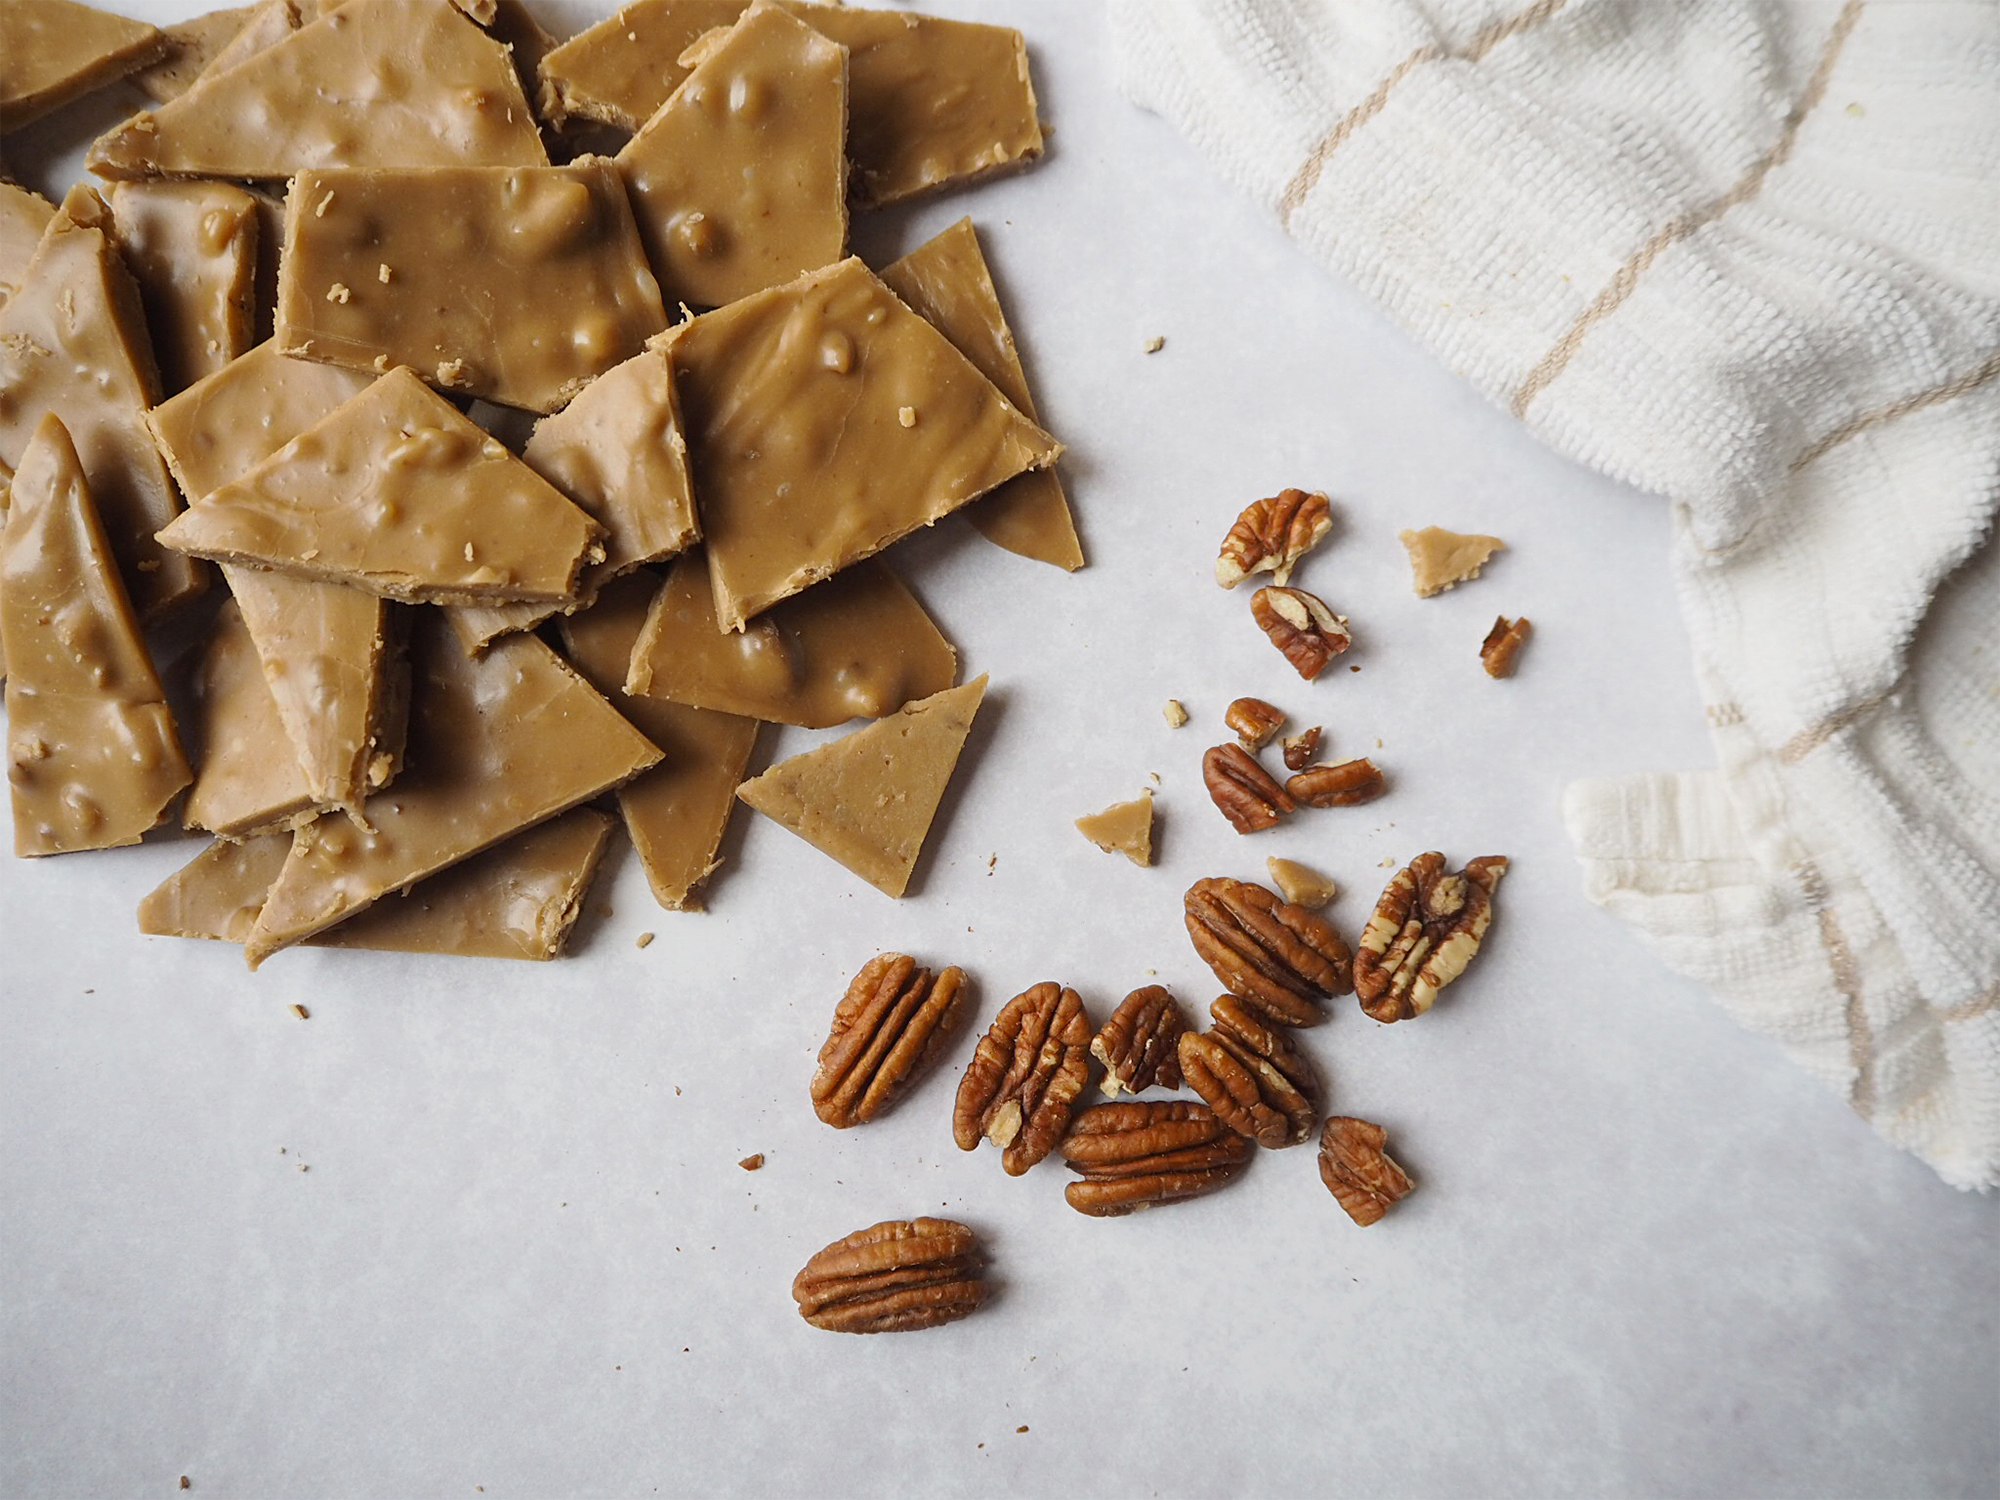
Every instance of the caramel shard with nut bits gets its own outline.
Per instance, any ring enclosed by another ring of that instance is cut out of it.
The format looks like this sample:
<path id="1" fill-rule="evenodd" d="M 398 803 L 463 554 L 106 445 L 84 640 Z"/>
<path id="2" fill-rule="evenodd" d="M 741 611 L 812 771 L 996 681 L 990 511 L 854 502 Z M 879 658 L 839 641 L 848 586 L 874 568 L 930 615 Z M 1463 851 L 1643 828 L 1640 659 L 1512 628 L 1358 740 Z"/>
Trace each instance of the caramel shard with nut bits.
<path id="1" fill-rule="evenodd" d="M 906 1331 L 936 1327 L 967 1317 L 984 1301 L 985 1289 L 975 1237 L 968 1227 L 952 1221 L 920 1218 L 880 1223 L 846 1236 L 816 1253 L 795 1277 L 791 1290 L 802 1317 L 816 1327 L 831 1331 L 859 1334 Z"/>
<path id="2" fill-rule="evenodd" d="M 1477 534 L 1459 534 L 1434 525 L 1418 530 L 1403 530 L 1398 535 L 1409 556 L 1414 591 L 1421 597 L 1430 597 L 1480 576 L 1481 569 L 1493 554 L 1507 547 L 1499 538 Z"/>
<path id="3" fill-rule="evenodd" d="M 8 0 L 0 6 L 0 134 L 13 131 L 92 91 L 107 86 L 160 56 L 168 42 L 154 26 L 71 0 Z"/>
<path id="4" fill-rule="evenodd" d="M 700 37 L 736 24 L 751 0 L 643 0 L 627 5 L 552 49 L 541 61 L 542 109 L 551 124 L 560 125 L 573 116 L 636 132 L 665 103 L 691 70 L 678 61 Z"/>
<path id="5" fill-rule="evenodd" d="M 1183 1200 L 1215 1191 L 1239 1175 L 1254 1153 L 1253 1143 L 1224 1124 L 1208 1106 L 1184 1100 L 1097 1104 L 1078 1114 L 1062 1147 L 1065 1163 L 1082 1178 L 1065 1187 L 1065 1199 L 1073 1209 L 1094 1217 L 1114 1217 L 1157 1204 Z"/>
<path id="6" fill-rule="evenodd" d="M 158 58 L 129 75 L 129 81 L 156 103 L 165 103 L 185 92 L 215 57 L 241 32 L 258 8 L 255 4 L 212 11 L 162 29 L 163 50 Z"/>
<path id="7" fill-rule="evenodd" d="M 0 181 L 0 307 L 4 305 L 19 286 L 43 234 L 56 211 L 55 206 L 39 195 L 9 182 Z"/>
<path id="8" fill-rule="evenodd" d="M 1137 799 L 1112 805 L 1100 812 L 1075 820 L 1077 830 L 1106 853 L 1122 853 L 1134 864 L 1143 867 L 1151 865 L 1151 845 L 1153 814 L 1152 792 L 1144 789 Z"/>
<path id="9" fill-rule="evenodd" d="M 964 971 L 950 966 L 935 974 L 906 955 L 885 952 L 870 960 L 851 983 L 836 1009 L 827 1041 L 822 1046 L 809 1090 L 817 1116 L 839 1130 L 868 1122 L 885 1111 L 911 1086 L 953 1031 L 967 995 Z"/>
<path id="10" fill-rule="evenodd" d="M 187 726 L 188 745 L 199 767 L 183 811 L 183 825 L 233 840 L 295 827 L 312 820 L 320 810 L 304 772 L 289 749 L 276 704 L 254 644 L 235 600 L 221 608 L 193 674 L 195 711 Z"/>
<path id="11" fill-rule="evenodd" d="M 20 460 L 0 541 L 0 659 L 6 662 L 7 753 L 16 855 L 27 857 L 132 844 L 157 824 L 191 776 L 168 707 L 115 566 L 78 455 L 58 417 L 45 414 Z"/>
<path id="12" fill-rule="evenodd" d="M 719 624 L 734 632 L 764 609 L 975 499 L 1015 474 L 1053 462 L 1062 446 L 1026 418 L 935 329 L 909 309 L 856 258 L 691 319 L 670 332 L 665 340 L 682 403 Z"/>
<path id="13" fill-rule="evenodd" d="M 1391 878 L 1357 943 L 1353 968 L 1354 987 L 1364 1011 L 1379 1022 L 1392 1023 L 1428 1012 L 1442 988 L 1456 980 L 1475 957 L 1491 924 L 1493 892 L 1510 865 L 1507 857 L 1489 856 L 1471 860 L 1461 872 L 1448 872 L 1443 853 L 1432 851 L 1422 854 Z"/>
<path id="14" fill-rule="evenodd" d="M 1060 1143 L 1066 1133 L 1074 1104 L 1089 1078 L 1091 1026 L 1076 991 L 1052 982 L 1041 982 L 1007 1002 L 982 1038 L 961 1080 L 953 1108 L 953 1141 L 964 1151 L 976 1150 L 982 1138 L 1001 1148 L 1003 1170 L 1012 1177 L 1028 1171 Z"/>
<path id="15" fill-rule="evenodd" d="M 1379 1125 L 1358 1118 L 1334 1116 L 1325 1121 L 1318 1159 L 1321 1178 L 1347 1215 L 1362 1228 L 1380 1221 L 1390 1207 L 1413 1191 L 1410 1177 L 1386 1152 L 1386 1131 Z"/>
<path id="16" fill-rule="evenodd" d="M 138 285 L 159 366 L 162 390 L 170 396 L 226 366 L 255 343 L 256 283 L 260 213 L 256 200 L 243 190 L 222 183 L 148 182 L 116 184 L 110 196 L 114 240 Z"/>
<path id="17" fill-rule="evenodd" d="M 1287 488 L 1276 496 L 1257 500 L 1243 510 L 1225 537 L 1214 569 L 1217 583 L 1230 589 L 1257 572 L 1271 572 L 1276 585 L 1288 585 L 1293 568 L 1331 531 L 1330 503 L 1326 494 Z"/>

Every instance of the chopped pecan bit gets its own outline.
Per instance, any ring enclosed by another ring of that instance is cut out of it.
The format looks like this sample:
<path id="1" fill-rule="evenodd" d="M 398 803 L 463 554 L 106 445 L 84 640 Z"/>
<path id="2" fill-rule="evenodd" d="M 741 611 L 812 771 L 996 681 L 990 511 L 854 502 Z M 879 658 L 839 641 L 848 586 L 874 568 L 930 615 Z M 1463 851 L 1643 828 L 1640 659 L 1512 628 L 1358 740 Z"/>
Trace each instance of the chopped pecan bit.
<path id="1" fill-rule="evenodd" d="M 1186 1019 L 1168 989 L 1155 984 L 1135 990 L 1124 999 L 1090 1043 L 1090 1052 L 1107 1070 L 1099 1087 L 1107 1097 L 1115 1098 L 1122 1092 L 1136 1094 L 1154 1085 L 1177 1090 L 1182 1082 L 1176 1055 L 1177 1040 L 1187 1029 Z"/>
<path id="2" fill-rule="evenodd" d="M 1222 1186 L 1239 1174 L 1255 1150 L 1250 1140 L 1227 1127 L 1208 1106 L 1190 1101 L 1150 1101 L 1096 1105 L 1080 1113 L 1062 1147 L 1066 1164 L 1083 1178 L 1065 1187 L 1065 1198 L 1075 1210 L 1093 1216 L 1119 1216 L 1150 1205 L 1203 1195 Z"/>
<path id="3" fill-rule="evenodd" d="M 855 978 L 838 1004 L 809 1089 L 816 1113 L 827 1124 L 842 1129 L 867 1122 L 890 1107 L 922 1069 L 954 1027 L 966 997 L 965 974 L 955 966 L 934 975 L 904 954 L 884 953 L 869 961 Z"/>
<path id="4" fill-rule="evenodd" d="M 1330 505 L 1326 494 L 1288 488 L 1276 496 L 1259 500 L 1245 508 L 1231 527 L 1220 550 L 1215 569 L 1217 583 L 1230 589 L 1255 572 L 1270 571 L 1278 584 L 1286 584 L 1296 563 L 1325 537 L 1331 528 Z"/>
<path id="5" fill-rule="evenodd" d="M 1009 1000 L 980 1042 L 959 1086 L 953 1113 L 954 1139 L 961 1150 L 975 1150 L 982 1136 L 1003 1148 L 1003 1168 L 1010 1175 L 1020 1175 L 1041 1160 L 1063 1138 L 1075 1100 L 1089 1079 L 1091 1028 L 1077 992 L 1046 981 Z"/>
<path id="6" fill-rule="evenodd" d="M 1506 857 L 1492 856 L 1471 860 L 1461 873 L 1447 873 L 1441 852 L 1425 852 L 1390 879 L 1360 938 L 1353 968 L 1354 983 L 1364 1011 L 1385 1024 L 1422 1014 L 1432 1006 L 1439 991 L 1461 975 L 1478 950 L 1492 919 L 1492 893 L 1509 866 Z"/>
<path id="7" fill-rule="evenodd" d="M 1314 680 L 1336 656 L 1346 651 L 1352 643 L 1345 619 L 1334 615 L 1324 602 L 1303 590 L 1281 587 L 1260 588 L 1252 599 L 1252 617 L 1304 680 Z"/>
<path id="8" fill-rule="evenodd" d="M 1347 945 L 1324 919 L 1304 908 L 1281 901 L 1274 893 L 1251 882 L 1209 877 L 1193 884 L 1184 897 L 1185 922 L 1195 949 L 1231 993 L 1271 1020 L 1293 1025 L 1312 1025 L 1322 1019 L 1317 999 L 1347 992 L 1351 987 L 1351 957 Z"/>
<path id="9" fill-rule="evenodd" d="M 974 1312 L 985 1296 L 973 1232 L 961 1223 L 931 1218 L 882 1222 L 847 1236 L 816 1253 L 794 1279 L 792 1291 L 802 1316 L 816 1327 L 850 1334 L 916 1330 L 953 1322 Z"/>
<path id="10" fill-rule="evenodd" d="M 1269 874 L 1287 903 L 1316 911 L 1330 902 L 1337 893 L 1337 886 L 1330 878 L 1299 862 L 1271 856 L 1266 862 Z"/>
<path id="11" fill-rule="evenodd" d="M 1409 1176 L 1385 1151 L 1386 1133 L 1378 1124 L 1354 1118 L 1334 1116 L 1325 1121 L 1318 1157 L 1321 1178 L 1352 1221 L 1364 1227 L 1379 1221 L 1390 1207 L 1413 1190 Z"/>
<path id="12" fill-rule="evenodd" d="M 1532 631 L 1532 623 L 1524 616 L 1511 621 L 1501 614 L 1481 644 L 1480 654 L 1486 673 L 1496 679 L 1511 677 L 1516 669 L 1518 654 Z"/>
<path id="13" fill-rule="evenodd" d="M 1176 728 L 1183 726 L 1189 721 L 1189 715 L 1184 705 L 1178 699 L 1169 699 L 1163 707 L 1163 716 L 1169 727 Z"/>
<path id="14" fill-rule="evenodd" d="M 1250 697 L 1244 697 L 1231 701 L 1224 713 L 1225 724 L 1237 734 L 1240 742 L 1246 750 L 1256 751 L 1266 744 L 1286 720 L 1285 714 L 1267 701 Z"/>
<path id="15" fill-rule="evenodd" d="M 1357 805 L 1374 800 L 1386 791 L 1386 783 L 1379 769 L 1366 757 L 1336 764 L 1311 766 L 1287 779 L 1286 790 L 1299 803 L 1316 808 Z"/>
<path id="16" fill-rule="evenodd" d="M 1212 1028 L 1206 1033 L 1189 1033 L 1180 1040 L 1180 1060 L 1186 1081 L 1231 1129 L 1265 1147 L 1277 1148 L 1307 1141 L 1317 1120 L 1313 1069 L 1281 1028 L 1265 1023 L 1233 996 L 1222 996 L 1211 1005 Z"/>
<path id="17" fill-rule="evenodd" d="M 1298 734 L 1285 737 L 1282 742 L 1283 762 L 1289 770 L 1300 771 L 1312 764 L 1318 751 L 1323 732 L 1321 726 L 1313 726 Z"/>
<path id="18" fill-rule="evenodd" d="M 1276 826 L 1283 814 L 1295 811 L 1296 803 L 1256 759 L 1238 745 L 1230 744 L 1209 748 L 1202 761 L 1204 781 L 1213 802 L 1239 833 L 1255 833 Z"/>

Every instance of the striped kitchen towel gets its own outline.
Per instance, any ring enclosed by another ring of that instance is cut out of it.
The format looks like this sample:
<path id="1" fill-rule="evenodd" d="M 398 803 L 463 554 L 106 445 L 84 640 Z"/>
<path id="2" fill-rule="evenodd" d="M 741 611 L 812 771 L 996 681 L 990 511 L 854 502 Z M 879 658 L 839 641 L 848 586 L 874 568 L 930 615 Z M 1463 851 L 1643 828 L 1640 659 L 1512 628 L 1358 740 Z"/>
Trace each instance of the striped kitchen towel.
<path id="1" fill-rule="evenodd" d="M 1715 769 L 1573 784 L 1564 803 L 1591 897 L 1621 915 L 1672 966 L 1707 983 L 1741 1023 L 1773 1037 L 1879 1130 L 1962 1188 L 2000 1181 L 2000 547 L 1984 545 L 2000 502 L 2000 4 L 1971 0 L 1110 0 L 1122 85 L 1132 100 L 1165 116 L 1308 250 L 1559 451 L 1670 499 L 1675 572 L 1718 756 Z"/>

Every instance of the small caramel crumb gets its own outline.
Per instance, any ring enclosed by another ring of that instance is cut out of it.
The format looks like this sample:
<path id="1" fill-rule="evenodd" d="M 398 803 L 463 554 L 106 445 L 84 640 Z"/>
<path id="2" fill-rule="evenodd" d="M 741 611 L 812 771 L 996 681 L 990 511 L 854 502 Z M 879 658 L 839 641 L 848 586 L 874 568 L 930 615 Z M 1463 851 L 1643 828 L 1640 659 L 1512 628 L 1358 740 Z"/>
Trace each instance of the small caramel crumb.
<path id="1" fill-rule="evenodd" d="M 646 948 L 653 942 L 655 934 L 649 930 L 638 935 L 635 941 L 635 946 L 640 949 Z"/>
<path id="2" fill-rule="evenodd" d="M 1189 722 L 1189 715 L 1183 704 L 1178 699 L 1169 699 L 1163 709 L 1163 715 L 1169 727 L 1178 728 Z"/>
<path id="3" fill-rule="evenodd" d="M 763 1165 L 765 1159 L 763 1153 L 757 1153 L 743 1159 L 738 1163 L 739 1167 L 746 1171 L 758 1171 Z"/>
<path id="4" fill-rule="evenodd" d="M 907 405 L 899 408 L 898 419 L 901 426 L 905 428 L 912 428 L 917 424 L 918 416 L 916 408 Z"/>
<path id="5" fill-rule="evenodd" d="M 300 1020 L 310 1019 L 310 1013 L 305 1005 L 298 1003 L 293 1003 L 290 1007 L 293 1014 Z"/>
<path id="6" fill-rule="evenodd" d="M 351 290 L 343 283 L 335 282 L 330 286 L 326 296 L 326 301 L 347 304 L 351 299 Z"/>
<path id="7" fill-rule="evenodd" d="M 391 268 L 385 263 L 378 263 L 378 281 L 383 284 L 387 284 L 391 281 L 392 275 Z"/>
<path id="8" fill-rule="evenodd" d="M 1332 880 L 1312 868 L 1298 862 L 1277 857 L 1268 857 L 1267 870 L 1273 882 L 1289 904 L 1316 910 L 1328 904 L 1338 892 Z"/>
<path id="9" fill-rule="evenodd" d="M 1163 336 L 1155 335 L 1148 339 L 1145 345 L 1145 352 L 1149 354 L 1160 352 L 1164 348 L 1165 340 Z"/>

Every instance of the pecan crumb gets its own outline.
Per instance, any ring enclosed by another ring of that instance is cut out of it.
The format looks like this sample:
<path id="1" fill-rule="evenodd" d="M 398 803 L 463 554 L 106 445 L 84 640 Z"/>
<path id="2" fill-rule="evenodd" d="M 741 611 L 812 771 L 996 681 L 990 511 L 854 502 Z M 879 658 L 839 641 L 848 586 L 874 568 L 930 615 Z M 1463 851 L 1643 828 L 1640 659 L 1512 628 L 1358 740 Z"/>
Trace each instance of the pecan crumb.
<path id="1" fill-rule="evenodd" d="M 1170 728 L 1183 727 L 1189 720 L 1189 714 L 1179 699 L 1168 699 L 1163 709 L 1163 717 Z"/>
<path id="2" fill-rule="evenodd" d="M 1313 726 L 1298 734 L 1285 737 L 1282 742 L 1283 759 L 1287 768 L 1295 772 L 1304 770 L 1312 764 L 1318 752 L 1323 732 L 1321 726 Z"/>
<path id="3" fill-rule="evenodd" d="M 1532 631 L 1532 623 L 1524 616 L 1511 621 L 1501 614 L 1481 644 L 1480 655 L 1487 676 L 1497 679 L 1511 677 L 1516 669 L 1518 655 Z"/>
<path id="4" fill-rule="evenodd" d="M 635 946 L 642 950 L 649 946 L 654 940 L 655 934 L 648 930 L 639 934 L 635 940 Z"/>
<path id="5" fill-rule="evenodd" d="M 1284 712 L 1263 699 L 1241 696 L 1229 704 L 1224 715 L 1225 725 L 1234 731 L 1245 749 L 1255 751 L 1264 746 L 1287 720 Z"/>
<path id="6" fill-rule="evenodd" d="M 741 1160 L 738 1164 L 740 1168 L 746 1171 L 758 1171 L 764 1164 L 765 1158 L 762 1153 L 756 1153 Z"/>
<path id="7" fill-rule="evenodd" d="M 291 1012 L 300 1020 L 310 1019 L 310 1012 L 303 1003 L 293 1003 L 290 1007 Z"/>
<path id="8" fill-rule="evenodd" d="M 1151 354 L 1159 352 L 1163 349 L 1165 342 L 1164 336 L 1154 335 L 1148 339 L 1144 347 L 1146 353 Z"/>

